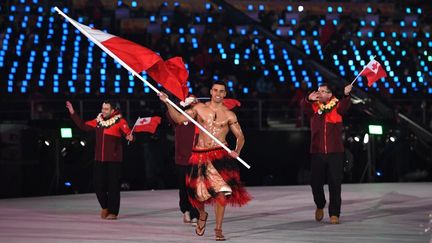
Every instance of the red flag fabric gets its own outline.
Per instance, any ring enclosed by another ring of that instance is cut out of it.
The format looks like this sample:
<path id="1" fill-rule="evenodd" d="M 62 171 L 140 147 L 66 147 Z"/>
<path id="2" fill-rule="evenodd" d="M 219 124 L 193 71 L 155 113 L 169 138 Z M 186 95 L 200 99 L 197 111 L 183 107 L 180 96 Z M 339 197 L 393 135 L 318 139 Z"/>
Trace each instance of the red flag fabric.
<path id="1" fill-rule="evenodd" d="M 387 77 L 387 75 L 383 67 L 380 63 L 375 60 L 371 60 L 365 68 L 361 75 L 366 77 L 368 81 L 368 85 L 369 87 L 373 85 L 373 83 L 374 83 L 381 78 L 386 77 Z"/>
<path id="2" fill-rule="evenodd" d="M 151 50 L 135 43 L 96 29 L 93 29 L 85 25 L 80 24 L 75 21 L 75 23 L 81 26 L 84 30 L 117 56 L 121 60 L 132 68 L 135 72 L 139 73 L 145 71 L 157 82 L 174 95 L 183 101 L 187 96 L 188 92 L 187 83 L 188 73 L 183 62 L 181 57 L 175 57 L 170 59 L 165 62 L 158 54 Z"/>
<path id="3" fill-rule="evenodd" d="M 153 116 L 155 117 L 138 118 L 135 124 L 135 128 L 134 131 L 137 132 L 148 132 L 154 134 L 158 126 L 161 122 L 161 117 L 157 116 Z"/>
<path id="4" fill-rule="evenodd" d="M 241 105 L 241 104 L 238 100 L 234 99 L 225 99 L 224 98 L 223 103 L 227 108 L 231 110 L 236 107 L 240 107 Z"/>

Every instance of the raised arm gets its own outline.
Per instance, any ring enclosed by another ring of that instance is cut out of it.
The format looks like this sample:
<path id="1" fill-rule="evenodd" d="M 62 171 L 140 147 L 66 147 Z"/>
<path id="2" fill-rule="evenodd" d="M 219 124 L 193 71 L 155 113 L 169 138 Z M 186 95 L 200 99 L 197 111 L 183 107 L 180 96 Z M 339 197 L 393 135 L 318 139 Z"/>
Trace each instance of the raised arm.
<path id="1" fill-rule="evenodd" d="M 237 158 L 240 154 L 245 142 L 245 139 L 240 125 L 235 114 L 233 112 L 229 111 L 228 122 L 229 127 L 232 133 L 235 135 L 236 139 L 236 146 L 234 150 L 231 154 L 232 157 Z"/>
<path id="2" fill-rule="evenodd" d="M 170 118 L 176 123 L 179 124 L 189 121 L 190 120 L 179 112 L 167 102 L 168 97 L 167 96 L 165 93 L 160 92 L 159 95 L 160 99 L 166 104 Z M 196 118 L 197 114 L 196 107 L 200 105 L 201 104 L 197 104 L 197 105 L 185 111 L 186 113 L 194 119 Z"/>
<path id="3" fill-rule="evenodd" d="M 314 91 L 308 95 L 300 101 L 300 105 L 302 109 L 305 114 L 313 114 L 312 103 L 318 100 L 317 95 L 318 97 L 318 93 Z"/>
<path id="4" fill-rule="evenodd" d="M 351 85 L 347 85 L 344 90 L 344 96 L 340 101 L 337 108 L 338 113 L 342 115 L 345 115 L 349 108 L 351 104 L 351 100 L 350 93 L 352 89 L 353 86 Z"/>
<path id="5" fill-rule="evenodd" d="M 97 124 L 95 119 L 85 122 L 78 116 L 74 110 L 73 106 L 72 106 L 71 102 L 67 101 L 66 104 L 66 106 L 69 111 L 71 118 L 78 127 L 79 128 L 82 130 L 87 131 L 92 131 L 95 129 L 96 125 Z"/>

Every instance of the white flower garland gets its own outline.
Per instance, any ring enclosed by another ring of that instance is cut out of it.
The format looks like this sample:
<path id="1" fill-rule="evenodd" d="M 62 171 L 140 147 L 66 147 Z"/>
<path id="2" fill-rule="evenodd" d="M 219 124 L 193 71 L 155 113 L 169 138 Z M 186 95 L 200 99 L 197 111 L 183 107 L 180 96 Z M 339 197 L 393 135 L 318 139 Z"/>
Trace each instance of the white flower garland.
<path id="1" fill-rule="evenodd" d="M 118 114 L 107 120 L 104 120 L 101 112 L 97 117 L 96 119 L 98 127 L 102 127 L 107 128 L 115 124 L 121 119 L 121 115 L 119 114 Z"/>

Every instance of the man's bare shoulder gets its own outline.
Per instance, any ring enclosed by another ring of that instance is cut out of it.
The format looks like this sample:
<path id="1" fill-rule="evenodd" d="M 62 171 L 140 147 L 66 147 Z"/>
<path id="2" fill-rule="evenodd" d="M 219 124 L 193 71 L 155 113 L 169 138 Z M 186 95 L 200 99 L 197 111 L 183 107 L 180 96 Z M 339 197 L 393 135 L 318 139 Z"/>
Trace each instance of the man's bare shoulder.
<path id="1" fill-rule="evenodd" d="M 196 110 L 204 108 L 206 105 L 202 103 L 198 103 L 191 108 L 192 109 Z"/>

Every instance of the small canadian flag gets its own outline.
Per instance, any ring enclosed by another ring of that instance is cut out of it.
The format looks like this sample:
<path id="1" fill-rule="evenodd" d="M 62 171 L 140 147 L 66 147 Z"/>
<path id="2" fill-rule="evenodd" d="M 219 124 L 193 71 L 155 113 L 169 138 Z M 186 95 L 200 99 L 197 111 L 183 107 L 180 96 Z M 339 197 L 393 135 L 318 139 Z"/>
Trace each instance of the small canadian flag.
<path id="1" fill-rule="evenodd" d="M 364 69 L 361 75 L 366 77 L 368 81 L 368 86 L 370 87 L 374 83 L 381 78 L 386 77 L 387 77 L 387 75 L 383 67 L 380 63 L 375 60 L 371 60 Z"/>
<path id="2" fill-rule="evenodd" d="M 135 121 L 134 130 L 136 132 L 148 132 L 154 134 L 158 126 L 161 122 L 161 117 L 157 116 L 152 117 L 138 118 L 136 122 Z"/>

